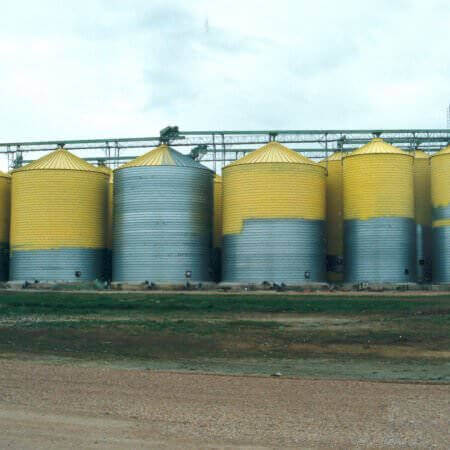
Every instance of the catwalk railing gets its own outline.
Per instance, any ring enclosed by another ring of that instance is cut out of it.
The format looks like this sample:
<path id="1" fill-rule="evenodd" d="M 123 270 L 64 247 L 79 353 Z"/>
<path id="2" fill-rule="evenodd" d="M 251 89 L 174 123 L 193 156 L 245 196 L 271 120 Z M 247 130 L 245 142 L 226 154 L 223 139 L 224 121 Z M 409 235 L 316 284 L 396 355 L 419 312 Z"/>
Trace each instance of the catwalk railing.
<path id="1" fill-rule="evenodd" d="M 416 148 L 432 153 L 449 144 L 450 140 L 450 129 L 408 129 L 390 130 L 386 129 L 360 130 L 267 130 L 245 131 L 236 130 L 226 131 L 182 131 L 175 127 L 167 127 L 161 131 L 159 136 L 124 138 L 111 138 L 76 140 L 55 140 L 28 142 L 10 142 L 0 143 L 0 154 L 7 159 L 9 168 L 18 167 L 45 154 L 59 146 L 63 146 L 81 157 L 96 164 L 103 164 L 114 168 L 164 142 L 184 153 L 191 155 L 216 171 L 220 171 L 223 166 L 270 141 L 275 140 L 316 160 L 324 158 L 336 150 L 349 151 L 358 147 L 379 136 L 396 146 L 412 152 Z"/>

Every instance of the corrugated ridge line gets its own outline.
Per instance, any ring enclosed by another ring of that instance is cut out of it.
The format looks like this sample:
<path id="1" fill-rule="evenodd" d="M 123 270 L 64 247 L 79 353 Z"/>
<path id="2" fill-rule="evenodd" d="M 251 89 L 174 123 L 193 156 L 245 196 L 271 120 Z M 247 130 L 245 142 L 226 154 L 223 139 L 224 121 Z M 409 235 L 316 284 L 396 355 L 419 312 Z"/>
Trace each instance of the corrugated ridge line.
<path id="1" fill-rule="evenodd" d="M 105 171 L 88 163 L 65 149 L 60 148 L 46 155 L 41 158 L 13 171 L 13 173 L 34 170 L 77 170 L 82 171 L 97 172 L 105 174 Z"/>
<path id="2" fill-rule="evenodd" d="M 396 154 L 413 157 L 413 155 L 406 152 L 388 143 L 380 138 L 374 138 L 368 143 L 348 154 L 344 155 L 344 158 L 361 155 L 372 154 Z"/>
<path id="3" fill-rule="evenodd" d="M 207 170 L 209 169 L 193 159 L 190 156 L 184 155 L 168 146 L 166 144 L 162 144 L 146 153 L 124 164 L 115 170 L 118 170 L 131 167 L 154 166 L 168 166 L 191 167 Z"/>
<path id="4" fill-rule="evenodd" d="M 238 160 L 233 162 L 225 167 L 247 164 L 272 163 L 293 163 L 300 164 L 319 165 L 305 156 L 295 151 L 288 148 L 277 142 L 269 142 L 269 143 L 258 149 L 250 153 Z"/>
<path id="5" fill-rule="evenodd" d="M 335 161 L 341 161 L 343 157 L 343 153 L 340 151 L 336 151 L 331 155 L 325 158 L 320 161 L 321 165 L 323 163 Z"/>
<path id="6" fill-rule="evenodd" d="M 441 156 L 446 154 L 450 154 L 450 145 L 446 146 L 448 147 L 445 147 L 438 152 L 433 155 L 432 156 L 432 157 Z"/>

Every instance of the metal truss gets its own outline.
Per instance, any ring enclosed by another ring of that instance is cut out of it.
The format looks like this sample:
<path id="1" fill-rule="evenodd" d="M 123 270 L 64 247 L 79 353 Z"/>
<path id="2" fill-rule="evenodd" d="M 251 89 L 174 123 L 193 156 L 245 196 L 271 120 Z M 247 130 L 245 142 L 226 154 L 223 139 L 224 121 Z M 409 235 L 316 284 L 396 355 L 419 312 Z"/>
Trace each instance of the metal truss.
<path id="1" fill-rule="evenodd" d="M 350 151 L 368 142 L 373 138 L 378 136 L 395 145 L 406 150 L 420 149 L 432 153 L 449 144 L 450 140 L 450 129 L 352 130 L 271 130 L 249 131 L 181 131 L 176 127 L 167 127 L 161 131 L 159 136 L 136 138 L 110 138 L 102 139 L 0 143 L 0 155 L 7 155 L 9 168 L 15 168 L 61 146 L 73 152 L 84 159 L 100 165 L 107 165 L 114 168 L 162 143 L 167 143 L 178 150 L 199 160 L 212 169 L 219 172 L 223 166 L 270 141 L 277 141 L 316 160 L 324 158 L 336 150 Z"/>

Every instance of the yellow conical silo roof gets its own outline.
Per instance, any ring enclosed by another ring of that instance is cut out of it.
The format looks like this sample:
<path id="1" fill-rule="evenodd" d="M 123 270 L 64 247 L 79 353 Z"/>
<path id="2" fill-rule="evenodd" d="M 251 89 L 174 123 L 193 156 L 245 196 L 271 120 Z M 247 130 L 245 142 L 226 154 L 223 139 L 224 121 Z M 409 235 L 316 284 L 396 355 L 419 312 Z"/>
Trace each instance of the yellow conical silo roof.
<path id="1" fill-rule="evenodd" d="M 341 151 L 337 151 L 320 161 L 320 163 L 324 163 L 334 161 L 341 161 L 343 157 L 343 152 Z"/>
<path id="2" fill-rule="evenodd" d="M 124 164 L 115 170 L 132 167 L 153 166 L 170 166 L 193 167 L 209 170 L 209 169 L 193 159 L 189 156 L 181 153 L 177 151 L 165 144 L 163 144 L 146 153 Z"/>
<path id="3" fill-rule="evenodd" d="M 58 148 L 58 149 L 20 168 L 14 170 L 13 173 L 21 171 L 42 170 L 73 170 L 105 173 L 103 170 L 92 165 L 68 151 L 62 148 Z"/>
<path id="4" fill-rule="evenodd" d="M 108 176 L 109 183 L 113 183 L 113 170 L 110 168 L 109 167 L 100 165 L 101 166 L 97 166 L 97 169 L 104 173 Z"/>
<path id="5" fill-rule="evenodd" d="M 412 157 L 413 155 L 398 148 L 388 143 L 381 138 L 374 138 L 369 142 L 361 147 L 348 154 L 344 155 L 344 158 L 354 156 L 360 155 L 377 154 L 398 154 Z"/>
<path id="6" fill-rule="evenodd" d="M 98 169 L 108 175 L 111 175 L 112 173 L 112 169 L 106 166 L 100 165 L 96 167 L 98 168 Z"/>
<path id="7" fill-rule="evenodd" d="M 272 163 L 290 163 L 316 165 L 319 166 L 318 164 L 301 154 L 288 148 L 277 142 L 269 142 L 269 143 L 258 149 L 231 163 L 227 167 L 239 165 L 249 164 Z"/>
<path id="8" fill-rule="evenodd" d="M 428 159 L 431 157 L 428 154 L 420 150 L 414 150 L 413 155 L 416 159 Z"/>
<path id="9" fill-rule="evenodd" d="M 449 145 L 445 147 L 438 152 L 431 156 L 433 157 L 440 156 L 448 154 L 450 154 L 450 145 Z"/>

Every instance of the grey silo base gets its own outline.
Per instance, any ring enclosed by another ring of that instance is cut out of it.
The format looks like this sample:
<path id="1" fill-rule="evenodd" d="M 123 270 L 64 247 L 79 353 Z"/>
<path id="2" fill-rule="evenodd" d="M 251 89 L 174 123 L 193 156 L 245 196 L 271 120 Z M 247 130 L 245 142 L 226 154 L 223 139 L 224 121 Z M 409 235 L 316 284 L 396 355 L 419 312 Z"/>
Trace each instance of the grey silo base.
<path id="1" fill-rule="evenodd" d="M 343 256 L 340 256 L 327 254 L 326 258 L 327 262 L 327 271 L 331 272 L 335 274 L 343 273 Z"/>
<path id="2" fill-rule="evenodd" d="M 18 251 L 11 252 L 10 263 L 10 281 L 64 281 L 68 282 L 85 281 L 90 281 L 103 278 L 105 269 L 105 257 L 106 251 L 103 249 L 65 248 L 61 249 Z"/>
<path id="3" fill-rule="evenodd" d="M 343 256 L 340 256 L 327 254 L 326 256 L 327 276 L 334 277 L 339 277 L 342 279 L 338 280 L 328 279 L 328 282 L 332 283 L 341 282 L 343 277 L 344 269 L 344 260 Z"/>
<path id="4" fill-rule="evenodd" d="M 430 282 L 432 277 L 432 228 L 429 226 L 416 225 L 416 247 L 417 255 L 416 259 L 417 263 L 417 281 L 422 283 L 426 282 Z"/>
<path id="5" fill-rule="evenodd" d="M 8 244 L 0 243 L 0 281 L 7 281 L 8 279 L 9 267 L 9 248 Z"/>
<path id="6" fill-rule="evenodd" d="M 221 268 L 222 260 L 222 252 L 221 248 L 213 248 L 212 253 L 212 265 L 214 276 L 214 281 L 216 282 L 220 282 L 221 280 L 221 276 L 222 272 Z"/>
<path id="7" fill-rule="evenodd" d="M 433 283 L 450 283 L 450 226 L 445 227 L 434 227 L 432 232 L 433 234 L 433 250 L 432 265 Z"/>
<path id="8" fill-rule="evenodd" d="M 242 233 L 223 236 L 222 278 L 223 282 L 250 283 L 274 282 L 279 284 L 294 285 L 316 282 L 325 282 L 326 278 L 325 245 L 325 221 L 297 219 L 249 219 L 244 222 Z"/>
<path id="9" fill-rule="evenodd" d="M 186 271 L 191 273 L 190 282 L 207 282 L 213 278 L 213 269 L 211 261 L 212 219 L 212 197 L 213 175 L 209 170 L 193 167 L 171 166 L 142 166 L 121 169 L 116 171 L 114 179 L 114 228 L 113 251 L 113 281 L 128 283 L 138 283 L 146 281 L 157 284 L 166 283 L 186 283 Z"/>
<path id="10" fill-rule="evenodd" d="M 105 260 L 104 277 L 107 281 L 112 279 L 112 250 L 108 248 L 108 249 L 105 250 Z"/>
<path id="11" fill-rule="evenodd" d="M 345 220 L 344 225 L 344 242 L 345 282 L 350 283 L 366 282 L 371 283 L 407 283 L 416 281 L 416 225 L 414 219 L 404 218 L 376 218 L 367 220 Z"/>
<path id="12" fill-rule="evenodd" d="M 432 234 L 432 275 L 434 283 L 450 283 L 450 226 L 444 226 L 442 227 L 433 227 Z M 431 209 L 433 221 L 450 219 L 450 205 Z"/>

